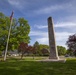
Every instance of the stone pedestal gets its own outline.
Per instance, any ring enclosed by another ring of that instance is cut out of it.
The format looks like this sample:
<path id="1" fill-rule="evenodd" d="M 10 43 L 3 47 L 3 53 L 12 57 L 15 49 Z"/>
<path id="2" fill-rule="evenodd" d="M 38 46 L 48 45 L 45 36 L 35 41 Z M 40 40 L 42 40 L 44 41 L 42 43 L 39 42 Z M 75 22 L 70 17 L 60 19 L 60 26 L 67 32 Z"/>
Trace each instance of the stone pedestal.
<path id="1" fill-rule="evenodd" d="M 50 50 L 49 59 L 59 59 L 58 56 L 57 48 L 56 45 L 55 38 L 55 34 L 54 30 L 52 17 L 49 17 L 48 20 L 48 32 L 49 40 L 49 44 Z"/>

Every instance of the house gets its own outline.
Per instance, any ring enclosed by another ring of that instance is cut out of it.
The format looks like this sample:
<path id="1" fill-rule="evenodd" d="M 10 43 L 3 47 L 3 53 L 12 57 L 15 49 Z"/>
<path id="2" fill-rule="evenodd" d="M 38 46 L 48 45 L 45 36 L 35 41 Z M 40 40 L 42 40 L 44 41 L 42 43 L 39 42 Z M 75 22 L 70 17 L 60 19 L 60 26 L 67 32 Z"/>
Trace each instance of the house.
<path id="1" fill-rule="evenodd" d="M 19 55 L 18 50 L 13 50 L 15 51 L 9 51 L 7 52 L 7 56 L 19 56 L 20 54 Z M 4 50 L 2 53 L 2 56 L 4 56 Z"/>

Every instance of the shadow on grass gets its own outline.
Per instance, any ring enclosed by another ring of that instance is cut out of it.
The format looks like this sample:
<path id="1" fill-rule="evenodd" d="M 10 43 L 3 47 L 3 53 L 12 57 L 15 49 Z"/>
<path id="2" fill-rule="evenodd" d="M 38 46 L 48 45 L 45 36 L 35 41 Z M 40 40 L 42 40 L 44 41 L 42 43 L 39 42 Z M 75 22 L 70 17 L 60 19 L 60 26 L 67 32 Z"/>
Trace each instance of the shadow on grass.
<path id="1" fill-rule="evenodd" d="M 8 60 L 5 62 L 0 62 L 0 75 L 43 75 L 41 74 L 46 75 L 52 75 L 50 74 L 55 75 L 73 75 L 71 74 L 75 75 L 76 73 L 75 69 L 76 71 L 76 60 L 72 60 L 68 59 L 65 63 L 57 62 L 42 62 L 32 61 L 28 61 L 16 59 L 11 59 L 10 61 Z"/>

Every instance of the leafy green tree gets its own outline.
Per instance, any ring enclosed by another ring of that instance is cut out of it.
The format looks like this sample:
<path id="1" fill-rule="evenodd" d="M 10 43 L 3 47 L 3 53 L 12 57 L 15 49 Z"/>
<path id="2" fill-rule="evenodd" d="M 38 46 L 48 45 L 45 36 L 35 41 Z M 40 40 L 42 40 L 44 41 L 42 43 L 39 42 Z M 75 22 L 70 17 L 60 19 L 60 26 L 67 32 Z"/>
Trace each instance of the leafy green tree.
<path id="1" fill-rule="evenodd" d="M 41 52 L 43 56 L 49 56 L 49 52 L 48 49 L 44 48 L 40 50 L 42 51 Z"/>
<path id="2" fill-rule="evenodd" d="M 46 52 L 46 48 L 47 49 L 49 53 L 49 46 L 44 44 L 40 44 L 38 43 L 40 42 L 36 41 L 33 46 L 34 46 L 37 52 L 35 52 L 39 55 L 43 55 L 46 54 L 44 52 Z M 48 52 L 47 54 L 49 54 Z M 43 50 L 44 50 L 45 51 L 43 51 Z M 44 53 L 45 54 L 43 54 L 43 53 Z"/>
<path id="3" fill-rule="evenodd" d="M 66 52 L 66 55 L 73 56 L 74 56 L 74 55 L 73 51 L 68 49 Z"/>
<path id="4" fill-rule="evenodd" d="M 19 43 L 23 42 L 30 43 L 30 39 L 29 35 L 30 31 L 30 27 L 28 23 L 28 21 L 23 18 L 15 19 L 14 17 L 11 29 L 11 32 L 8 46 L 8 50 L 14 50 L 18 48 L 19 44 Z M 6 16 L 2 13 L 0 13 L 0 50 L 5 50 L 7 39 L 9 29 L 10 25 L 10 18 Z"/>
<path id="5" fill-rule="evenodd" d="M 8 34 L 9 24 L 10 26 L 10 21 L 8 17 L 7 17 L 2 13 L 0 13 L 0 50 L 4 50 L 6 45 L 6 41 L 8 41 L 6 39 Z"/>
<path id="6" fill-rule="evenodd" d="M 59 55 L 65 55 L 66 53 L 66 48 L 62 46 L 57 46 L 58 54 Z"/>
<path id="7" fill-rule="evenodd" d="M 22 42 L 30 43 L 30 37 L 28 35 L 30 31 L 30 27 L 28 23 L 28 21 L 27 21 L 23 18 L 19 18 L 18 20 L 17 31 L 16 35 L 17 37 L 17 41 Z"/>
<path id="8" fill-rule="evenodd" d="M 40 50 L 44 48 L 47 49 L 49 49 L 49 46 L 44 44 L 40 44 L 40 46 L 39 44 Z"/>
<path id="9" fill-rule="evenodd" d="M 49 55 L 49 46 L 44 44 L 40 44 L 39 46 L 40 50 L 39 49 L 40 55 Z"/>
<path id="10" fill-rule="evenodd" d="M 36 41 L 33 46 L 35 48 L 36 54 L 40 55 L 38 54 L 40 53 L 39 50 L 40 50 L 39 46 L 39 42 L 37 41 Z"/>
<path id="11" fill-rule="evenodd" d="M 36 47 L 40 46 L 39 45 L 39 42 L 37 41 L 36 41 L 33 46 Z"/>

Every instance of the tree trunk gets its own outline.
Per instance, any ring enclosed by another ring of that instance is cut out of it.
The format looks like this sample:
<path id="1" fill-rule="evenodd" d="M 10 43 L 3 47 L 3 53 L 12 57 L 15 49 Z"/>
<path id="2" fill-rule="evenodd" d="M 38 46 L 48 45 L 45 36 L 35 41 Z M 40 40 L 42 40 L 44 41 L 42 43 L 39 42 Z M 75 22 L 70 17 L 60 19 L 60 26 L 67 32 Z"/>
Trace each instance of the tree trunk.
<path id="1" fill-rule="evenodd" d="M 34 53 L 33 55 L 33 61 L 34 59 Z"/>
<path id="2" fill-rule="evenodd" d="M 21 59 L 23 58 L 23 54 L 22 52 Z"/>

